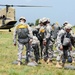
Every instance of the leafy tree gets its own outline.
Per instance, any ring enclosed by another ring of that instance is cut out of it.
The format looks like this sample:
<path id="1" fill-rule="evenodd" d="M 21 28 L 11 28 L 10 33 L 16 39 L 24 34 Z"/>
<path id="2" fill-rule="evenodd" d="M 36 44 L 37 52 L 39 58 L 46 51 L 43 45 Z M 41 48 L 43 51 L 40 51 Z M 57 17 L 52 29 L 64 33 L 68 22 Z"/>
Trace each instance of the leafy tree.
<path id="1" fill-rule="evenodd" d="M 38 18 L 35 22 L 36 27 L 39 23 L 39 19 Z"/>
<path id="2" fill-rule="evenodd" d="M 30 26 L 34 26 L 34 23 L 32 23 L 28 22 L 29 27 Z"/>

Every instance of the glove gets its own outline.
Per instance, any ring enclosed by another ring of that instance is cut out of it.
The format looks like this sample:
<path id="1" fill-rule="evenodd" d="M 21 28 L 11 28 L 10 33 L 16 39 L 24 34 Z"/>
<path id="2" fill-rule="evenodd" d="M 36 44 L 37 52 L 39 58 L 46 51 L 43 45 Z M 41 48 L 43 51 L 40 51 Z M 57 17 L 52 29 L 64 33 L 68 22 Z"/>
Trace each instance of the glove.
<path id="1" fill-rule="evenodd" d="M 13 45 L 16 46 L 16 44 Z"/>
<path id="2" fill-rule="evenodd" d="M 46 47 L 47 41 L 45 40 L 43 40 L 43 45 L 45 45 Z"/>
<path id="3" fill-rule="evenodd" d="M 70 47 L 70 51 L 72 51 L 72 47 Z"/>
<path id="4" fill-rule="evenodd" d="M 61 49 L 59 50 L 63 50 L 63 46 L 61 44 L 59 48 Z"/>
<path id="5" fill-rule="evenodd" d="M 29 41 L 30 45 L 31 44 L 33 40 L 31 38 Z"/>

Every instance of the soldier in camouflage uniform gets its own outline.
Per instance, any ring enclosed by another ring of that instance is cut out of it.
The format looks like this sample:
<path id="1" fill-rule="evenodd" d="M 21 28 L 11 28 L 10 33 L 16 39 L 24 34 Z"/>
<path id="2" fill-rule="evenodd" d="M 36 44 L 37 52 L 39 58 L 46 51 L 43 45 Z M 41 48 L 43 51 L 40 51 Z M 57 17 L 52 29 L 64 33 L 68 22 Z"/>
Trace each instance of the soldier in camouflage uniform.
<path id="1" fill-rule="evenodd" d="M 53 29 L 52 36 L 55 40 L 57 37 L 57 35 L 60 29 L 61 29 L 60 25 L 56 22 L 57 23 L 53 23 L 52 27 Z"/>
<path id="2" fill-rule="evenodd" d="M 51 28 L 50 24 L 50 20 L 48 18 L 44 18 L 42 19 L 43 25 L 44 30 L 43 28 L 44 33 L 43 44 L 43 52 L 42 50 L 44 61 L 47 61 L 48 64 L 51 60 L 52 61 L 53 52 L 52 47 L 52 43 L 51 34 L 50 33 L 52 28 Z"/>
<path id="3" fill-rule="evenodd" d="M 48 30 L 50 35 L 49 39 L 48 48 L 48 58 L 47 63 L 51 63 L 50 64 L 52 63 L 53 53 L 53 49 L 54 39 L 52 33 L 52 26 L 50 24 L 50 20 L 51 19 L 47 18 L 47 30 Z"/>
<path id="4" fill-rule="evenodd" d="M 62 68 L 60 67 L 64 66 L 65 63 L 67 58 L 68 58 L 68 51 L 71 51 L 72 50 L 72 46 L 71 39 L 72 35 L 70 34 L 71 28 L 72 26 L 69 24 L 67 24 L 64 28 L 64 30 L 59 31 L 57 38 L 57 45 L 58 49 L 62 51 L 62 66 L 59 64 L 60 58 L 57 59 L 58 63 L 56 66 L 57 67 Z M 59 67 L 59 65 L 60 65 L 60 66 Z"/>
<path id="5" fill-rule="evenodd" d="M 34 35 L 33 38 L 31 45 L 34 53 L 34 56 L 35 62 L 39 63 L 40 55 L 39 53 L 40 43 L 37 37 Z"/>
<path id="6" fill-rule="evenodd" d="M 38 28 L 39 26 L 38 33 L 38 39 L 40 42 L 40 52 L 39 50 L 40 54 L 40 58 L 42 58 L 42 54 L 43 44 L 43 37 L 41 33 L 42 32 L 43 32 L 42 30 L 43 26 L 42 19 L 39 19 L 39 23 Z"/>
<path id="7" fill-rule="evenodd" d="M 29 62 L 30 52 L 31 49 L 30 44 L 32 41 L 32 32 L 30 27 L 28 26 L 30 25 L 25 24 L 26 20 L 25 17 L 20 17 L 19 22 L 20 22 L 15 28 L 13 36 L 14 34 L 13 42 L 14 40 L 14 46 L 16 46 L 17 39 L 16 39 L 18 35 L 18 60 L 17 58 L 18 62 L 18 65 L 20 65 L 22 60 L 22 52 L 24 48 L 25 45 L 26 47 L 26 63 L 28 63 Z"/>

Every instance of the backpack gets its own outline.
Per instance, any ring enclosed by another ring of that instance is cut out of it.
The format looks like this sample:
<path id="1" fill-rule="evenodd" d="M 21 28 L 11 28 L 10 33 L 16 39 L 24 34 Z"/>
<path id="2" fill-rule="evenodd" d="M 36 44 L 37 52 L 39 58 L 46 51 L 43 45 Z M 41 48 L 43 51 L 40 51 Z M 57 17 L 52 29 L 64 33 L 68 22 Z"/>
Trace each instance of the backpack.
<path id="1" fill-rule="evenodd" d="M 17 28 L 18 40 L 20 43 L 27 43 L 29 41 L 28 36 L 29 32 L 28 27 L 25 23 L 25 25 L 21 24 L 17 26 Z"/>
<path id="2" fill-rule="evenodd" d="M 61 38 L 61 41 L 64 47 L 65 46 L 69 46 L 71 44 L 71 40 L 70 36 L 72 35 L 68 34 L 68 36 L 65 32 Z"/>
<path id="3" fill-rule="evenodd" d="M 40 40 L 43 40 L 44 36 L 45 38 L 45 33 L 46 31 L 44 27 L 42 27 L 41 29 L 40 27 L 39 34 Z"/>

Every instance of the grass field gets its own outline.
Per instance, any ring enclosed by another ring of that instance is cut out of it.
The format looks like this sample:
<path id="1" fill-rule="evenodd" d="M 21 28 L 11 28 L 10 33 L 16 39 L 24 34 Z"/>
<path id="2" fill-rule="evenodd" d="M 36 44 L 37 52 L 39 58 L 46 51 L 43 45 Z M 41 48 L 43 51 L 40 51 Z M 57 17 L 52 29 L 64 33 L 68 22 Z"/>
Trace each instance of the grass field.
<path id="1" fill-rule="evenodd" d="M 13 42 L 13 32 L 4 31 L 0 31 L 0 75 L 75 75 L 75 71 L 73 70 L 58 69 L 54 66 L 56 65 L 54 63 L 52 66 L 48 64 L 44 63 L 40 64 L 39 65 L 35 67 L 31 67 L 24 65 L 19 66 L 17 65 L 12 64 L 12 62 L 16 60 L 17 58 L 17 47 L 18 46 L 14 47 Z"/>

